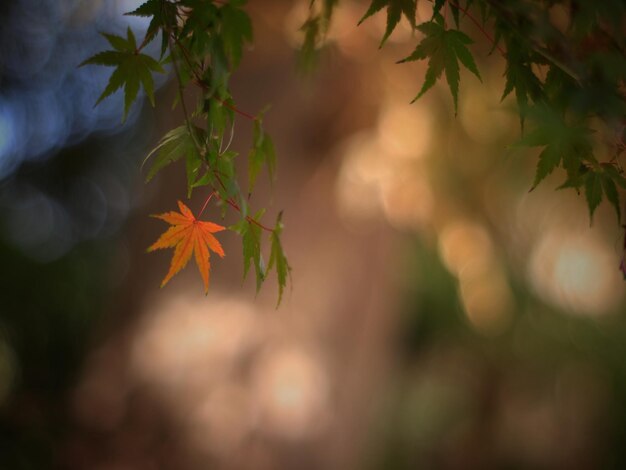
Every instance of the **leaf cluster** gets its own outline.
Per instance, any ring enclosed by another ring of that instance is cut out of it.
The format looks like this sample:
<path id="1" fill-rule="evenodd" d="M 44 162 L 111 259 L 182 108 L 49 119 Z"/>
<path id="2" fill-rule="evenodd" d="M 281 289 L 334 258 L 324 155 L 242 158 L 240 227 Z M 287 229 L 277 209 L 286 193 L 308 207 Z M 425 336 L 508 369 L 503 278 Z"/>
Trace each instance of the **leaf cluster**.
<path id="1" fill-rule="evenodd" d="M 604 195 L 616 211 L 618 223 L 621 219 L 619 188 L 624 189 L 626 185 L 619 159 L 624 149 L 623 127 L 626 116 L 626 96 L 623 89 L 626 79 L 626 41 L 615 20 L 626 18 L 626 6 L 621 2 L 577 2 L 575 7 L 565 9 L 565 1 L 541 2 L 506 2 L 484 1 L 485 22 L 491 22 L 495 31 L 494 44 L 502 43 L 506 51 L 504 57 L 506 61 L 504 98 L 510 94 L 514 94 L 524 134 L 516 146 L 542 147 L 532 188 L 559 167 L 566 172 L 566 180 L 559 188 L 571 188 L 584 193 L 591 219 Z M 559 28 L 550 17 L 550 8 L 560 4 L 568 26 Z M 614 135 L 609 141 L 600 136 Z M 530 129 L 525 128 L 525 121 L 529 121 Z"/>
<path id="2" fill-rule="evenodd" d="M 626 188 L 619 157 L 623 150 L 624 136 L 621 130 L 626 113 L 626 102 L 623 88 L 626 78 L 626 41 L 618 24 L 625 19 L 626 7 L 622 2 L 600 2 L 582 1 L 568 7 L 564 1 L 538 2 L 498 2 L 484 0 L 483 5 L 485 23 L 491 22 L 495 31 L 494 46 L 502 42 L 505 48 L 506 80 L 503 98 L 514 93 L 523 132 L 525 119 L 530 121 L 531 130 L 524 133 L 517 145 L 543 147 L 539 156 L 533 188 L 557 168 L 565 169 L 567 179 L 559 188 L 571 188 L 584 193 L 591 218 L 604 196 L 615 209 L 619 222 L 621 216 L 618 188 Z M 559 6 L 567 24 L 566 28 L 558 27 L 550 17 L 550 9 Z M 607 133 L 615 135 L 611 142 L 604 141 L 600 136 Z"/>
<path id="3" fill-rule="evenodd" d="M 124 88 L 124 120 L 142 85 L 153 106 L 155 101 L 152 72 L 163 73 L 168 66 L 174 73 L 180 91 L 172 106 L 181 106 L 184 116 L 184 123 L 166 133 L 145 159 L 144 164 L 149 164 L 146 178 L 147 182 L 171 164 L 183 161 L 186 169 L 188 199 L 198 187 L 210 190 L 207 202 L 214 196 L 224 218 L 230 208 L 238 214 L 238 221 L 227 228 L 241 237 L 244 256 L 244 278 L 254 264 L 258 291 L 272 269 L 277 273 L 280 304 L 290 269 L 280 239 L 282 224 L 280 215 L 274 228 L 266 227 L 261 220 L 266 209 L 257 210 L 255 217 L 250 215 L 249 203 L 257 180 L 264 167 L 271 181 L 275 178 L 276 159 L 273 141 L 263 126 L 263 113 L 253 116 L 237 108 L 229 86 L 230 77 L 239 65 L 245 47 L 253 41 L 252 21 L 244 9 L 246 0 L 230 0 L 226 2 L 215 2 L 211 0 L 148 0 L 129 14 L 150 19 L 143 41 L 139 46 L 130 27 L 126 38 L 109 34 L 103 34 L 113 49 L 99 53 L 85 61 L 82 65 L 101 65 L 115 67 L 107 86 L 96 104 L 120 88 Z M 157 216 L 173 225 L 150 249 L 175 247 L 172 265 L 164 283 L 183 267 L 194 252 L 206 288 L 208 288 L 209 248 L 223 256 L 221 246 L 208 231 L 201 231 L 202 226 L 221 231 L 221 226 L 196 219 L 186 205 L 180 202 L 181 213 L 168 213 Z M 248 190 L 244 193 L 240 186 L 237 168 L 238 153 L 230 149 L 234 135 L 237 115 L 253 121 L 254 137 L 248 157 Z M 189 109 L 184 99 L 184 91 L 189 86 L 196 86 L 200 92 L 195 107 Z M 161 53 L 158 59 L 141 52 L 146 45 L 161 37 Z M 265 267 L 262 256 L 264 232 L 269 234 L 269 262 Z"/>
<path id="4" fill-rule="evenodd" d="M 425 35 L 424 39 L 419 43 L 413 53 L 399 62 L 405 62 L 428 59 L 428 67 L 423 85 L 420 91 L 413 101 L 418 99 L 435 84 L 444 71 L 449 88 L 453 97 L 455 113 L 458 107 L 458 92 L 460 76 L 459 69 L 459 61 L 481 81 L 480 73 L 467 46 L 473 42 L 466 34 L 457 29 L 446 29 L 443 17 L 437 12 L 433 20 L 420 25 L 416 28 Z"/>
<path id="5" fill-rule="evenodd" d="M 570 187 L 584 193 L 591 217 L 604 197 L 612 204 L 621 219 L 620 192 L 626 185 L 620 162 L 626 143 L 626 37 L 623 33 L 626 5 L 622 0 L 429 0 L 433 16 L 420 24 L 416 23 L 417 0 L 371 0 L 358 24 L 384 11 L 387 23 L 379 45 L 383 46 L 404 18 L 419 39 L 413 53 L 398 62 L 426 61 L 427 66 L 423 83 L 413 102 L 421 97 L 444 75 L 457 113 L 461 65 L 481 80 L 480 72 L 470 48 L 479 34 L 491 42 L 491 53 L 498 51 L 503 57 L 505 82 L 502 97 L 514 96 L 523 136 L 515 146 L 541 148 L 533 188 L 559 167 L 567 174 L 562 188 Z M 221 207 L 223 218 L 229 208 L 239 213 L 239 220 L 228 228 L 241 236 L 244 259 L 244 278 L 253 266 L 258 290 L 273 268 L 278 276 L 280 302 L 290 269 L 281 244 L 282 223 L 280 215 L 273 229 L 263 225 L 264 209 L 252 213 L 248 206 L 259 175 L 265 167 L 271 181 L 275 178 L 275 147 L 263 124 L 263 113 L 253 116 L 238 109 L 229 87 L 230 78 L 240 62 L 244 48 L 253 41 L 252 23 L 244 8 L 246 0 L 148 0 L 131 14 L 151 19 L 142 43 L 138 45 L 130 28 L 125 37 L 103 34 L 113 49 L 95 55 L 82 63 L 115 67 L 109 82 L 97 102 L 124 88 L 124 120 L 141 87 L 154 105 L 153 74 L 172 67 L 180 90 L 174 105 L 182 106 L 186 122 L 166 134 L 147 158 L 152 161 L 147 176 L 148 180 L 172 163 L 185 160 L 189 198 L 195 188 L 207 187 Z M 309 69 L 317 59 L 339 0 L 311 0 L 308 18 L 302 27 L 303 41 L 298 64 Z M 242 191 L 236 163 L 239 155 L 230 149 L 238 115 L 252 119 L 255 133 L 248 157 L 247 192 Z M 201 90 L 195 107 L 189 112 L 182 93 L 191 84 Z M 142 52 L 143 48 L 160 35 L 162 52 L 159 60 Z M 267 267 L 262 258 L 262 234 L 269 232 L 270 254 Z M 554 22 L 554 11 L 561 15 L 561 22 Z"/>
<path id="6" fill-rule="evenodd" d="M 415 19 L 417 5 L 416 0 L 373 0 L 369 8 L 359 22 L 360 24 L 367 19 L 384 8 L 386 8 L 387 19 L 385 32 L 381 40 L 380 47 L 382 47 L 389 37 L 400 21 L 403 14 L 415 30 L 416 26 Z"/>
<path id="7" fill-rule="evenodd" d="M 141 84 L 150 101 L 154 106 L 154 83 L 151 72 L 164 72 L 162 65 L 150 56 L 139 52 L 133 31 L 128 27 L 126 38 L 111 34 L 103 34 L 113 49 L 108 51 L 101 52 L 84 61 L 81 66 L 90 64 L 97 65 L 111 66 L 115 68 L 109 79 L 108 84 L 96 102 L 96 105 L 119 89 L 124 87 L 124 108 L 123 121 L 127 117 L 130 106 L 137 97 Z"/>
<path id="8" fill-rule="evenodd" d="M 480 80 L 480 73 L 470 48 L 474 41 L 468 33 L 481 36 L 491 42 L 491 53 L 498 51 L 503 57 L 505 82 L 502 99 L 514 95 L 523 136 L 515 146 L 542 147 L 532 188 L 559 167 L 568 175 L 561 188 L 571 187 L 584 192 L 591 217 L 604 196 L 615 208 L 620 219 L 619 189 L 624 189 L 624 174 L 619 161 L 626 147 L 626 39 L 623 27 L 626 16 L 626 3 L 619 0 L 598 1 L 580 0 L 573 2 L 562 0 L 428 0 L 432 8 L 432 18 L 418 25 L 415 19 L 418 0 L 372 0 L 358 24 L 385 10 L 386 27 L 380 43 L 381 48 L 403 18 L 420 38 L 412 54 L 398 62 L 427 61 L 424 83 L 413 101 L 421 98 L 444 74 L 457 113 L 461 64 Z M 449 11 L 454 22 L 445 20 Z M 599 136 L 614 135 L 610 140 Z M 531 130 L 525 129 L 527 120 Z M 553 20 L 560 15 L 560 21 Z"/>

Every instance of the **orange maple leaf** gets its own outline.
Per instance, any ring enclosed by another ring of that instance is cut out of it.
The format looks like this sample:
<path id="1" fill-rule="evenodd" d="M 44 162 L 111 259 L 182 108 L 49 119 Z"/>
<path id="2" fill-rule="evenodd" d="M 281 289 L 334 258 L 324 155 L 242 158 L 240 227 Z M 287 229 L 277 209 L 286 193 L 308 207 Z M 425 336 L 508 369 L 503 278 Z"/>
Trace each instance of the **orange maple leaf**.
<path id="1" fill-rule="evenodd" d="M 209 248 L 220 256 L 224 257 L 223 248 L 213 233 L 225 230 L 223 226 L 209 222 L 197 220 L 189 208 L 182 202 L 178 201 L 180 212 L 168 212 L 163 214 L 153 215 L 153 217 L 161 219 L 172 225 L 168 230 L 164 232 L 156 242 L 148 248 L 148 252 L 160 249 L 175 247 L 169 271 L 161 283 L 161 288 L 187 264 L 191 257 L 192 253 L 195 253 L 195 259 L 204 283 L 206 293 L 208 291 L 210 264 L 210 253 Z"/>

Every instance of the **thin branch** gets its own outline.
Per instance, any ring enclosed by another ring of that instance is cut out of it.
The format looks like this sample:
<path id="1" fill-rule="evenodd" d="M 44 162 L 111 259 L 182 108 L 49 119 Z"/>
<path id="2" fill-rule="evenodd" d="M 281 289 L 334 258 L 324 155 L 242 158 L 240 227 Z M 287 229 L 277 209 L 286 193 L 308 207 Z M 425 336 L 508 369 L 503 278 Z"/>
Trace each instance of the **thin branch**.
<path id="1" fill-rule="evenodd" d="M 244 217 L 249 223 L 253 223 L 261 228 L 266 231 L 270 232 L 274 232 L 274 230 L 262 224 L 255 219 L 249 216 Z M 221 197 L 218 192 L 218 197 L 224 202 L 228 204 L 241 214 L 241 209 L 239 205 L 231 198 L 225 199 Z M 220 184 L 224 190 L 227 190 L 218 172 L 214 171 L 213 172 L 217 180 Z"/>
<path id="2" fill-rule="evenodd" d="M 273 233 L 275 229 L 272 229 L 262 224 L 255 219 L 249 216 L 246 216 L 246 221 L 247 221 L 254 224 L 258 226 L 262 229 L 271 233 Z M 238 204 L 231 199 L 229 199 L 225 201 L 227 203 L 236 210 L 241 213 L 241 210 Z"/>
<path id="3" fill-rule="evenodd" d="M 202 154 L 202 147 L 196 139 L 187 110 L 184 99 L 183 94 L 182 82 L 180 78 L 180 72 L 178 66 L 176 57 L 174 57 L 174 51 L 172 41 L 172 35 L 168 33 L 168 39 L 170 50 L 173 56 L 173 65 L 175 73 L 179 86 L 180 99 L 186 125 L 199 154 Z M 246 216 L 246 220 L 250 223 L 252 223 L 269 232 L 274 232 L 274 230 L 260 223 L 250 216 Z M 218 197 L 240 213 L 241 213 L 241 209 L 237 203 L 231 199 L 224 199 L 217 193 Z M 218 172 L 209 166 L 207 162 L 203 162 L 206 164 L 209 171 L 212 171 L 217 180 L 225 191 L 226 187 L 221 179 Z M 208 204 L 208 199 L 205 205 Z"/>
<path id="4" fill-rule="evenodd" d="M 218 98 L 215 98 L 219 101 L 225 106 L 235 112 L 241 115 L 242 116 L 254 121 L 256 121 L 257 117 L 252 115 L 237 108 L 229 103 L 225 100 L 222 100 Z"/>
<path id="5" fill-rule="evenodd" d="M 172 60 L 173 66 L 179 87 L 179 96 L 182 108 L 184 115 L 185 124 L 197 150 L 201 154 L 202 147 L 196 138 L 195 132 L 193 130 L 188 111 L 185 103 L 183 91 L 184 91 L 181 79 L 176 57 L 174 55 L 174 51 L 172 41 L 172 36 L 168 30 L 168 41 L 170 49 L 170 53 L 172 54 Z"/>
<path id="6" fill-rule="evenodd" d="M 182 43 L 174 36 L 173 38 L 176 44 L 181 51 L 185 60 L 186 61 L 194 76 L 194 82 L 204 90 L 207 91 L 210 89 L 209 85 L 205 83 L 199 75 L 193 64 L 188 52 Z M 230 104 L 225 100 L 219 99 L 221 98 L 213 97 L 218 101 L 233 111 L 253 121 L 257 119 L 256 117 L 246 112 L 241 110 Z"/>
<path id="7" fill-rule="evenodd" d="M 216 191 L 213 191 L 208 197 L 205 202 L 200 212 L 199 213 L 197 218 L 199 219 L 202 214 L 206 208 L 211 199 L 216 195 Z"/>

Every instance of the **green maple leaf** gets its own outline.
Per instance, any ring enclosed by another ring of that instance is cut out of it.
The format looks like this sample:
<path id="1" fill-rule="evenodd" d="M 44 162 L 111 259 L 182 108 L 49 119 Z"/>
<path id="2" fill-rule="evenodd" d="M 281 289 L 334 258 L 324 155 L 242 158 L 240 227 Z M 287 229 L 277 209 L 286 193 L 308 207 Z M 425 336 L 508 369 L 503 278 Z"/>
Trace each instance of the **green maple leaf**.
<path id="1" fill-rule="evenodd" d="M 214 155 L 209 164 L 210 168 L 208 172 L 219 175 L 219 180 L 217 180 L 217 189 L 222 200 L 226 200 L 235 197 L 240 193 L 240 189 L 236 179 L 235 164 L 235 159 L 238 155 L 238 153 L 233 151 L 226 151 L 219 154 L 217 150 L 211 154 Z"/>
<path id="2" fill-rule="evenodd" d="M 160 29 L 172 29 L 176 27 L 177 21 L 176 15 L 177 11 L 176 5 L 165 0 L 148 0 L 133 11 L 126 13 L 127 16 L 152 17 L 146 32 L 145 42 L 147 43 L 153 40 Z M 162 37 L 161 54 L 162 58 L 168 46 L 168 33 L 163 33 Z"/>
<path id="3" fill-rule="evenodd" d="M 258 175 L 264 165 L 266 166 L 270 177 L 270 181 L 273 182 L 275 178 L 276 157 L 273 142 L 269 135 L 264 132 L 261 115 L 256 120 L 254 126 L 254 133 L 253 146 L 250 151 L 248 161 L 249 185 L 249 194 L 253 191 Z"/>
<path id="4" fill-rule="evenodd" d="M 387 8 L 387 22 L 385 32 L 380 44 L 380 47 L 382 47 L 393 31 L 401 19 L 402 15 L 404 15 L 410 23 L 414 30 L 416 26 L 415 20 L 416 10 L 416 0 L 372 0 L 372 3 L 364 15 L 358 23 L 359 25 L 364 21 L 385 7 Z"/>
<path id="5" fill-rule="evenodd" d="M 532 59 L 529 51 L 516 40 L 509 40 L 507 43 L 507 55 L 506 53 L 507 64 L 505 73 L 506 79 L 505 88 L 501 100 L 503 100 L 514 90 L 517 103 L 520 115 L 520 123 L 523 129 L 524 122 L 524 118 L 530 102 L 536 103 L 542 98 L 544 94 L 541 82 L 534 73 L 531 67 Z"/>
<path id="6" fill-rule="evenodd" d="M 156 147 L 151 150 L 144 161 L 144 163 L 154 155 L 156 156 L 146 178 L 147 183 L 164 167 L 178 160 L 186 154 L 190 145 L 193 145 L 186 126 L 183 125 L 172 130 L 165 134 Z"/>
<path id="7" fill-rule="evenodd" d="M 555 170 L 559 165 L 562 159 L 562 154 L 560 142 L 555 142 L 553 143 L 549 143 L 540 154 L 534 181 L 531 189 L 534 189 L 541 181 Z"/>
<path id="8" fill-rule="evenodd" d="M 244 45 L 253 41 L 252 23 L 249 16 L 242 8 L 246 4 L 246 0 L 232 0 L 228 2 L 222 2 L 218 5 L 210 0 L 184 0 L 180 3 L 187 8 L 187 18 L 179 38 L 181 42 L 185 43 L 192 56 L 202 60 L 206 56 L 210 56 L 214 75 L 225 75 L 230 73 L 240 62 Z M 221 81 L 214 76 L 209 78 L 208 82 Z"/>
<path id="9" fill-rule="evenodd" d="M 114 50 L 101 52 L 84 61 L 80 66 L 92 64 L 117 67 L 110 77 L 107 85 L 97 101 L 96 105 L 119 89 L 123 87 L 125 100 L 123 119 L 125 121 L 131 105 L 136 98 L 140 87 L 142 85 L 152 105 L 154 106 L 154 84 L 151 72 L 164 72 L 163 68 L 156 60 L 149 56 L 138 52 L 135 38 L 132 30 L 128 27 L 126 39 L 118 35 L 103 34 Z"/>
<path id="10" fill-rule="evenodd" d="M 581 188 L 584 189 L 586 201 L 588 206 L 590 217 L 590 221 L 593 221 L 594 212 L 602 201 L 603 192 L 608 202 L 614 207 L 619 224 L 621 220 L 621 210 L 618 191 L 616 184 L 622 185 L 626 185 L 626 179 L 617 173 L 617 169 L 610 163 L 605 163 L 588 166 L 583 163 L 575 174 L 570 174 L 565 182 L 556 189 L 573 188 L 580 194 Z M 612 170 L 618 175 L 615 180 Z"/>
<path id="11" fill-rule="evenodd" d="M 572 104 L 573 98 L 581 95 L 581 89 L 577 83 L 567 74 L 559 68 L 555 66 L 550 66 L 545 79 L 541 93 L 538 97 L 543 97 L 554 108 L 558 110 L 564 114 Z M 518 107 L 522 106 L 521 110 L 524 110 L 525 103 L 520 103 L 518 99 Z M 530 79 L 536 84 L 536 77 Z"/>
<path id="12" fill-rule="evenodd" d="M 309 72 L 314 69 L 318 59 L 319 54 L 318 43 L 320 42 L 321 30 L 321 21 L 320 17 L 311 17 L 301 26 L 300 31 L 305 35 L 298 55 L 298 70 L 305 72 Z"/>
<path id="13" fill-rule="evenodd" d="M 594 171 L 587 172 L 585 179 L 585 194 L 589 210 L 591 221 L 593 218 L 593 214 L 600 203 L 602 199 L 602 191 L 604 178 L 601 173 Z"/>
<path id="14" fill-rule="evenodd" d="M 621 223 L 621 209 L 618 190 L 617 186 L 623 189 L 626 189 L 626 179 L 623 174 L 622 170 L 617 167 L 614 163 L 609 162 L 607 163 L 603 163 L 599 166 L 602 170 L 602 187 L 609 203 L 613 206 L 616 212 L 618 223 Z"/>
<path id="15" fill-rule="evenodd" d="M 473 42 L 468 36 L 456 29 L 445 29 L 443 18 L 438 14 L 434 20 L 417 25 L 417 29 L 425 35 L 412 54 L 398 63 L 428 59 L 428 66 L 423 86 L 412 102 L 416 101 L 434 85 L 441 74 L 445 72 L 447 82 L 453 98 L 456 115 L 458 104 L 458 90 L 460 77 L 459 72 L 459 61 L 481 81 L 480 75 L 470 51 L 466 46 Z"/>
<path id="16" fill-rule="evenodd" d="M 450 7 L 456 26 L 458 29 L 460 20 L 459 15 L 459 9 L 460 11 L 459 5 L 453 2 L 448 2 L 448 6 Z M 435 18 L 440 12 L 443 7 L 446 3 L 446 0 L 434 0 L 433 9 L 433 13 L 432 18 Z M 465 9 L 469 8 L 470 1 L 466 4 Z"/>
<path id="17" fill-rule="evenodd" d="M 256 281 L 257 294 L 266 277 L 266 270 L 264 261 L 261 252 L 261 227 L 255 223 L 245 218 L 240 221 L 231 227 L 232 230 L 238 233 L 242 236 L 243 254 L 244 268 L 243 279 L 245 280 L 251 266 L 254 266 Z M 260 210 L 251 220 L 259 221 L 265 212 L 264 210 Z"/>
<path id="18" fill-rule="evenodd" d="M 229 97 L 222 101 L 211 97 L 204 102 L 202 111 L 197 114 L 201 114 L 206 113 L 207 128 L 211 130 L 212 135 L 217 136 L 223 136 L 227 129 L 233 125 L 234 121 L 234 112 L 231 108 L 235 105 Z"/>
<path id="19" fill-rule="evenodd" d="M 618 185 L 623 189 L 626 189 L 626 177 L 624 177 L 623 171 L 617 167 L 612 163 L 603 163 L 602 166 L 604 170 L 611 179 Z"/>
<path id="20" fill-rule="evenodd" d="M 274 265 L 276 268 L 278 283 L 279 295 L 277 303 L 277 308 L 281 302 L 284 289 L 287 283 L 287 278 L 290 274 L 291 268 L 285 255 L 281 243 L 280 236 L 283 228 L 282 219 L 282 212 L 280 212 L 277 217 L 276 224 L 271 236 L 271 251 L 268 266 L 269 271 Z"/>
<path id="21" fill-rule="evenodd" d="M 569 124 L 557 113 L 545 105 L 539 105 L 529 109 L 527 114 L 535 125 L 534 129 L 527 133 L 517 142 L 516 146 L 539 147 L 544 147 L 540 155 L 532 188 L 533 189 L 546 177 L 558 167 L 562 165 L 568 173 L 568 181 L 561 187 L 579 187 L 585 182 L 579 178 L 587 175 L 580 175 L 581 166 L 585 162 L 595 163 L 590 137 L 593 131 L 581 123 Z"/>
<path id="22" fill-rule="evenodd" d="M 234 67 L 238 66 L 241 59 L 243 47 L 245 43 L 252 43 L 253 39 L 252 23 L 248 14 L 239 7 L 245 4 L 245 0 L 238 0 L 236 1 L 231 1 L 223 6 L 220 10 L 221 16 L 221 29 L 224 48 Z"/>
<path id="23" fill-rule="evenodd" d="M 611 177 L 607 174 L 603 174 L 601 182 L 602 183 L 602 187 L 609 203 L 613 206 L 616 212 L 618 223 L 622 222 L 621 221 L 621 211 L 618 191 L 615 183 Z"/>
<path id="24" fill-rule="evenodd" d="M 338 3 L 338 0 L 323 0 L 321 10 L 317 14 L 313 13 L 314 2 L 310 2 L 310 14 L 308 18 L 299 30 L 303 33 L 303 40 L 298 53 L 298 58 L 297 67 L 299 71 L 307 73 L 313 70 L 318 60 L 320 51 L 324 44 L 324 38 L 328 30 L 333 13 Z"/>
<path id="25" fill-rule="evenodd" d="M 170 131 L 164 136 L 156 147 L 149 153 L 144 162 L 154 156 L 154 160 L 146 178 L 146 182 L 150 181 L 161 169 L 170 164 L 179 160 L 184 157 L 188 183 L 188 197 L 190 197 L 193 188 L 206 184 L 210 181 L 201 180 L 197 175 L 202 165 L 203 161 L 199 152 L 194 137 L 200 142 L 206 141 L 206 132 L 202 129 L 196 126 L 192 128 L 195 136 L 191 135 L 187 126 L 185 125 L 176 128 Z"/>
<path id="26" fill-rule="evenodd" d="M 205 56 L 210 54 L 214 42 L 218 40 L 217 27 L 219 23 L 218 12 L 218 7 L 209 0 L 184 0 L 182 4 L 186 9 L 186 20 L 178 39 L 184 43 L 192 57 L 197 56 L 198 62 Z"/>

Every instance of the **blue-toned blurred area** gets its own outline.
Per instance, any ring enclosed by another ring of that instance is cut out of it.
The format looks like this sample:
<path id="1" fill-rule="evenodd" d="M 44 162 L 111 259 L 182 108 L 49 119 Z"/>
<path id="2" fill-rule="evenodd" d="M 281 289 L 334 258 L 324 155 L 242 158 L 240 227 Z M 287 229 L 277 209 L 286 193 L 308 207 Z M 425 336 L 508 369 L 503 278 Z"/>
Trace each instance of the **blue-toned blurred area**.
<path id="1" fill-rule="evenodd" d="M 88 2 L 72 0 L 52 1 L 22 1 L 3 3 L 0 36 L 0 177 L 1 182 L 0 205 L 5 212 L 5 235 L 22 252 L 35 260 L 49 262 L 67 254 L 76 243 L 114 234 L 132 207 L 132 183 L 136 178 L 134 160 L 138 145 L 137 122 L 141 106 L 134 106 L 126 122 L 122 125 L 120 111 L 123 101 L 121 90 L 95 107 L 96 100 L 106 84 L 111 71 L 101 67 L 78 67 L 84 59 L 106 48 L 107 44 L 99 32 L 123 33 L 129 25 L 141 33 L 146 21 L 122 15 L 138 2 Z M 75 170 L 71 177 L 66 177 L 65 170 Z M 164 78 L 157 78 L 157 83 L 163 83 Z"/>
<path id="2" fill-rule="evenodd" d="M 521 135 L 513 101 L 502 101 L 504 63 L 464 17 L 484 83 L 462 72 L 457 116 L 445 83 L 410 105 L 424 78 L 425 64 L 397 65 L 414 47 L 413 32 L 402 22 L 382 50 L 377 48 L 386 26 L 384 13 L 356 27 L 369 2 L 341 0 L 316 72 L 304 79 L 296 72 L 294 50 L 310 1 L 248 1 L 256 38 L 231 82 L 238 108 L 253 114 L 271 104 L 263 123 L 277 145 L 278 179 L 273 187 L 261 177 L 250 203 L 254 208 L 268 206 L 268 221 L 284 208 L 284 246 L 293 269 L 293 282 L 277 310 L 275 280 L 271 278 L 257 295 L 253 279 L 242 280 L 241 241 L 228 231 L 218 233 L 227 257 L 212 260 L 211 283 L 207 297 L 195 267 L 189 266 L 159 290 L 170 261 L 171 252 L 144 253 L 167 226 L 149 215 L 174 210 L 180 198 L 197 214 L 209 194 L 201 190 L 186 200 L 185 169 L 173 164 L 146 185 L 141 163 L 158 138 L 182 122 L 182 109 L 170 106 L 177 91 L 169 76 L 154 77 L 159 86 L 156 109 L 139 99 L 122 125 L 122 95 L 115 94 L 93 107 L 112 70 L 79 63 L 107 46 L 99 31 L 122 34 L 129 25 L 141 41 L 146 22 L 123 14 L 140 1 L 18 0 L 0 3 L 0 469 L 232 469 L 236 470 L 399 469 L 575 469 L 626 468 L 626 292 L 619 268 L 625 235 L 608 203 L 600 205 L 590 226 L 585 200 L 573 191 L 554 191 L 566 176 L 557 172 L 530 193 L 538 154 L 509 146 Z M 240 152 L 243 176 L 252 135 L 252 123 L 237 117 L 232 148 Z M 238 219 L 210 203 L 203 217 L 227 225 Z M 418 23 L 432 17 L 432 3 L 419 1 Z M 185 97 L 191 107 L 197 92 L 190 86 Z M 158 56 L 158 39 L 146 51 Z M 550 11 L 557 23 L 564 12 Z"/>
<path id="3" fill-rule="evenodd" d="M 65 411 L 66 393 L 77 374 L 88 344 L 114 286 L 124 281 L 126 260 L 120 250 L 120 232 L 132 210 L 138 205 L 138 162 L 147 143 L 146 120 L 140 118 L 142 104 L 134 106 L 125 124 L 120 121 L 123 97 L 120 91 L 94 108 L 95 103 L 112 71 L 102 67 L 78 67 L 81 62 L 107 46 L 99 31 L 122 33 L 130 26 L 140 32 L 146 22 L 122 14 L 140 3 L 127 1 L 19 0 L 0 4 L 0 419 L 0 468 L 51 468 L 68 422 Z M 163 85 L 166 76 L 156 80 Z"/>
<path id="4" fill-rule="evenodd" d="M 41 162 L 65 147 L 76 145 L 95 133 L 103 135 L 121 132 L 119 109 L 122 102 L 121 92 L 94 108 L 94 104 L 106 83 L 110 72 L 91 67 L 77 68 L 82 61 L 106 47 L 106 42 L 97 32 L 104 31 L 118 34 L 123 33 L 129 22 L 122 14 L 135 2 L 88 2 L 77 0 L 42 1 L 20 0 L 2 4 L 2 28 L 0 32 L 0 67 L 2 90 L 0 97 L 0 178 L 6 178 L 16 171 L 23 162 Z M 130 128 L 138 117 L 138 109 L 135 108 L 125 127 Z M 132 26 L 140 29 L 143 23 L 135 19 Z"/>

